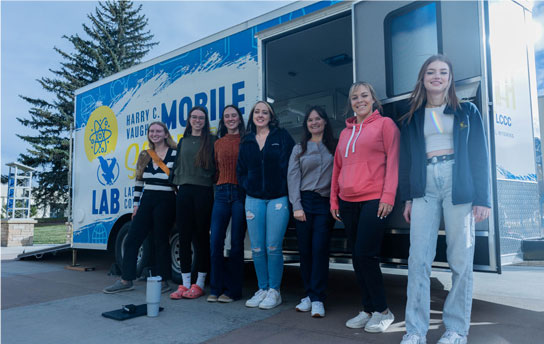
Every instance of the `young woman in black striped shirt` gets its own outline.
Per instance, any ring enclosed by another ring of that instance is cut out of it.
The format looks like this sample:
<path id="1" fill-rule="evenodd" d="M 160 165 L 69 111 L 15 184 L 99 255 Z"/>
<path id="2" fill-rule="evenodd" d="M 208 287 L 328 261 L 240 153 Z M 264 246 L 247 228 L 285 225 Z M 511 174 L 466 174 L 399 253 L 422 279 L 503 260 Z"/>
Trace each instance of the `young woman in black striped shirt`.
<path id="1" fill-rule="evenodd" d="M 154 122 L 149 125 L 147 137 L 151 150 L 145 150 L 140 153 L 137 164 L 134 194 L 134 207 L 131 227 L 125 240 L 121 279 L 117 281 L 112 285 L 104 289 L 104 293 L 115 293 L 134 289 L 132 281 L 137 278 L 136 273 L 137 254 L 140 246 L 151 231 L 155 250 L 153 266 L 153 274 L 162 276 L 162 293 L 170 290 L 168 283 L 171 273 L 169 245 L 169 233 L 175 222 L 175 197 L 173 185 L 168 182 L 168 178 L 176 157 L 176 145 L 167 128 L 162 122 Z M 157 156 L 152 158 L 153 153 Z"/>

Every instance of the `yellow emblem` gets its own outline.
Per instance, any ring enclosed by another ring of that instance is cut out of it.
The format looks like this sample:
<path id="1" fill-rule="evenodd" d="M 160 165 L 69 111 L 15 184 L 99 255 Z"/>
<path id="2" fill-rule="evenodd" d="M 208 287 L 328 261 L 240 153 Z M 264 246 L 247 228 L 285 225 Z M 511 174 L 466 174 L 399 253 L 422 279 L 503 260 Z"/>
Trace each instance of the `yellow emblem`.
<path id="1" fill-rule="evenodd" d="M 85 150 L 88 160 L 92 161 L 99 156 L 103 156 L 115 151 L 116 145 L 117 143 L 118 131 L 117 119 L 112 109 L 107 106 L 100 106 L 92 112 L 87 122 L 84 135 L 84 140 Z"/>

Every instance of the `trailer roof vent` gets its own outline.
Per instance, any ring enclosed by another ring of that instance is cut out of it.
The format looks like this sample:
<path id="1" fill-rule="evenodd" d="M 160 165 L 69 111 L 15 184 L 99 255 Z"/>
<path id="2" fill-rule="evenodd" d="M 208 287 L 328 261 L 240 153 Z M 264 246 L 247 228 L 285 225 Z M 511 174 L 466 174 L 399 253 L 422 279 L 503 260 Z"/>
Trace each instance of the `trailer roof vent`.
<path id="1" fill-rule="evenodd" d="M 338 55 L 333 56 L 323 59 L 323 62 L 328 65 L 332 67 L 334 67 L 344 65 L 352 62 L 352 59 L 347 54 L 343 53 Z"/>

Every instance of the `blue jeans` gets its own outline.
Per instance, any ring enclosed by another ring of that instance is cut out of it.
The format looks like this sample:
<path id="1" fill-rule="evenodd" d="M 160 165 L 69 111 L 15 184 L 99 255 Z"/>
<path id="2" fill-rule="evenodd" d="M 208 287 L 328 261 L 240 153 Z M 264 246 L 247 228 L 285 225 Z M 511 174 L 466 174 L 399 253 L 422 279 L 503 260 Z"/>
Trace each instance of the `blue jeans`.
<path id="1" fill-rule="evenodd" d="M 283 259 L 282 244 L 289 218 L 288 196 L 269 200 L 254 198 L 246 195 L 246 201 L 245 205 L 248 230 L 251 243 L 252 255 L 257 276 L 259 288 L 265 290 L 271 288 L 279 290 L 280 288 L 283 270 Z"/>
<path id="2" fill-rule="evenodd" d="M 331 215 L 329 210 L 330 206 L 328 197 L 321 197 L 318 193 L 307 191 L 301 191 L 302 204 L 306 219 L 306 221 L 296 221 L 297 240 L 300 257 L 300 268 L 306 296 L 310 297 L 310 301 L 319 301 L 323 302 L 326 296 L 327 283 L 329 268 L 329 255 L 330 235 L 334 224 L 334 220 Z"/>
<path id="3" fill-rule="evenodd" d="M 430 317 L 430 283 L 431 265 L 435 256 L 438 231 L 442 212 L 444 217 L 446 236 L 448 262 L 452 272 L 452 287 L 445 301 L 443 313 L 443 321 L 446 329 L 466 336 L 469 331 L 472 300 L 474 244 L 475 229 L 471 203 L 453 205 L 451 196 L 452 186 L 452 168 L 455 161 L 449 161 L 427 165 L 426 195 L 413 200 L 411 216 L 409 262 L 406 315 L 406 325 L 407 333 L 425 336 L 428 330 Z"/>
<path id="4" fill-rule="evenodd" d="M 244 240 L 246 224 L 245 225 L 244 205 L 245 195 L 242 189 L 238 186 L 234 184 L 220 184 L 216 188 L 211 224 L 211 275 L 210 273 L 211 294 L 218 296 L 224 293 L 228 296 L 234 299 L 239 299 L 242 294 L 244 262 Z M 226 262 L 224 255 L 224 245 L 227 228 L 231 219 L 231 247 L 229 256 Z"/>

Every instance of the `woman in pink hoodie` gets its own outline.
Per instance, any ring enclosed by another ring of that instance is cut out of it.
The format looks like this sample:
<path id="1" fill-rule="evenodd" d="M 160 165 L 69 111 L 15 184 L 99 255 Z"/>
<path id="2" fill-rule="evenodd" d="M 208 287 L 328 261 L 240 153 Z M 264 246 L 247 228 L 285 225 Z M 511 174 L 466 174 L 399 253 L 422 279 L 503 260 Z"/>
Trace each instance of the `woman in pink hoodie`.
<path id="1" fill-rule="evenodd" d="M 330 196 L 331 212 L 335 219 L 343 222 L 352 254 L 353 265 L 361 291 L 363 310 L 356 316 L 345 323 L 348 328 L 362 328 L 366 331 L 375 333 L 384 332 L 394 320 L 393 314 L 388 308 L 386 300 L 379 258 L 384 231 L 385 219 L 393 209 L 398 181 L 399 149 L 399 130 L 391 118 L 380 116 L 381 106 L 371 85 L 365 82 L 358 82 L 351 85 L 348 102 L 355 116 L 346 119 L 346 127 L 341 133 L 335 154 Z"/>

